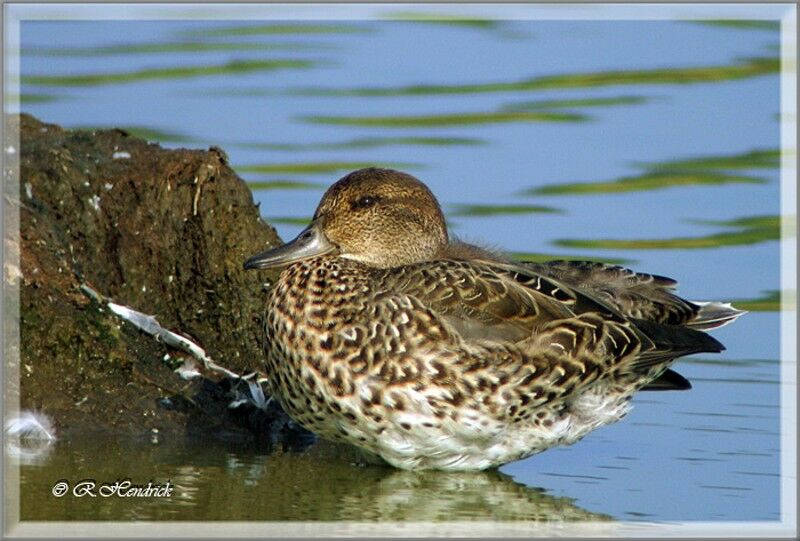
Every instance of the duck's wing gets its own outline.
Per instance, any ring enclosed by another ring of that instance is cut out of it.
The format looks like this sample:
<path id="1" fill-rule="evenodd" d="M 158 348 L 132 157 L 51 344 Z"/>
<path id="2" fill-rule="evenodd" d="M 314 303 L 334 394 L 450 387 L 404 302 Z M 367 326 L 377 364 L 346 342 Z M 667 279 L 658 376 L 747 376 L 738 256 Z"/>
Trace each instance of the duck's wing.
<path id="1" fill-rule="evenodd" d="M 627 317 L 649 320 L 655 322 L 676 325 L 685 324 L 697 316 L 700 307 L 673 294 L 678 282 L 667 277 L 635 272 L 624 267 L 596 262 L 576 261 L 552 261 L 543 263 L 525 263 L 524 266 L 532 271 L 564 282 L 573 286 L 582 288 L 613 306 Z"/>
<path id="2" fill-rule="evenodd" d="M 554 279 L 517 265 L 491 261 L 477 261 L 441 260 L 386 270 L 380 281 L 390 290 L 413 296 L 446 320 L 466 339 L 517 342 L 529 339 L 533 333 L 553 321 L 562 321 L 590 311 L 606 319 L 622 322 L 626 319 L 615 309 L 585 293 Z"/>
<path id="3" fill-rule="evenodd" d="M 562 282 L 572 287 L 581 289 L 605 303 L 612 306 L 626 317 L 645 320 L 670 325 L 683 325 L 700 330 L 707 330 L 728 324 L 744 313 L 727 303 L 713 302 L 695 302 L 686 300 L 675 294 L 677 282 L 669 277 L 637 272 L 620 266 L 595 262 L 558 260 L 542 263 L 524 263 L 524 268 Z"/>
<path id="4" fill-rule="evenodd" d="M 700 352 L 717 352 L 725 348 L 718 341 L 704 333 L 690 328 L 626 317 L 612 306 L 581 290 L 518 265 L 492 261 L 464 261 L 442 260 L 386 270 L 381 280 L 388 290 L 409 296 L 448 323 L 468 342 L 486 347 L 492 342 L 502 349 L 511 343 L 528 359 L 548 359 L 565 369 L 568 373 L 589 371 L 601 374 L 611 369 L 647 379 L 658 376 L 677 357 Z M 584 374 L 584 383 L 592 379 Z"/>
<path id="5" fill-rule="evenodd" d="M 746 312 L 736 309 L 728 303 L 688 301 L 675 294 L 677 282 L 669 277 L 637 272 L 620 266 L 595 262 L 558 260 L 542 263 L 524 263 L 525 267 L 573 286 L 584 288 L 596 297 L 613 306 L 626 317 L 641 319 L 662 324 L 683 326 L 700 331 L 707 331 L 730 323 Z M 668 369 L 642 389 L 645 390 L 686 390 L 691 388 L 690 382 L 678 373 Z"/>

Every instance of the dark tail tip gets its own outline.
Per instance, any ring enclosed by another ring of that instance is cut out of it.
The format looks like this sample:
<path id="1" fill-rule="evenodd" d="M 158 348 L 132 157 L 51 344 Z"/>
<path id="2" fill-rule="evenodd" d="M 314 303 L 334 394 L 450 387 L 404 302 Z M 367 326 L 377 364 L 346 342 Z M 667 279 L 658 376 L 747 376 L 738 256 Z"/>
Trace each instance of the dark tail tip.
<path id="1" fill-rule="evenodd" d="M 692 386 L 688 379 L 687 379 L 680 374 L 673 370 L 668 369 L 657 378 L 642 388 L 642 390 L 653 391 L 691 390 Z"/>
<path id="2" fill-rule="evenodd" d="M 715 338 L 704 332 L 686 327 L 660 324 L 643 320 L 635 320 L 636 325 L 659 349 L 675 351 L 679 356 L 702 352 L 717 353 L 726 350 L 725 346 Z"/>

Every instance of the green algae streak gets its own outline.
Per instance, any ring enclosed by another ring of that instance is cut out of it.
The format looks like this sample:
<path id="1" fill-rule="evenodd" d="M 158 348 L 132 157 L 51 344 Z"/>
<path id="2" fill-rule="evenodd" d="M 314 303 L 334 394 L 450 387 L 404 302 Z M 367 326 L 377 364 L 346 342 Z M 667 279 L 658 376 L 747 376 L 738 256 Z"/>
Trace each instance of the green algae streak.
<path id="1" fill-rule="evenodd" d="M 684 237 L 661 239 L 562 239 L 554 241 L 555 245 L 565 247 L 575 248 L 636 250 L 647 249 L 703 249 L 755 244 L 780 239 L 780 216 L 755 216 L 726 221 L 695 221 L 705 225 L 716 225 L 736 230 L 697 237 Z"/>
<path id="2" fill-rule="evenodd" d="M 284 69 L 307 69 L 313 67 L 315 63 L 308 60 L 288 60 L 262 60 L 232 61 L 224 64 L 212 65 L 201 65 L 143 69 L 129 72 L 103 73 L 75 75 L 33 75 L 23 76 L 20 80 L 25 84 L 48 86 L 92 86 L 125 83 L 149 80 L 185 79 L 209 76 L 233 74 Z"/>

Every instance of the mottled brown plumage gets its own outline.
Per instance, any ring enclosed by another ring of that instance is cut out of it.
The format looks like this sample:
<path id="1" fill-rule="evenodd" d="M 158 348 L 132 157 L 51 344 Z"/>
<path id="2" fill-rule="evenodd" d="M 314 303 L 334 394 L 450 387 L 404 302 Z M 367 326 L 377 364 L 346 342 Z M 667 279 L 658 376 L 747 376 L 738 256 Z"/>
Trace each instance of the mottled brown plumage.
<path id="1" fill-rule="evenodd" d="M 384 169 L 365 169 L 346 176 L 326 192 L 309 227 L 293 243 L 249 259 L 247 269 L 288 264 L 271 292 L 267 314 L 267 365 L 273 391 L 290 417 L 323 437 L 352 444 L 400 468 L 486 469 L 539 452 L 556 445 L 573 443 L 598 426 L 617 420 L 627 412 L 629 399 L 639 388 L 656 384 L 677 356 L 725 349 L 714 339 L 699 330 L 735 319 L 741 312 L 719 303 L 703 305 L 686 301 L 672 294 L 673 281 L 600 264 L 564 262 L 537 265 L 513 263 L 483 249 L 449 241 L 440 206 L 427 187 L 409 175 Z"/>

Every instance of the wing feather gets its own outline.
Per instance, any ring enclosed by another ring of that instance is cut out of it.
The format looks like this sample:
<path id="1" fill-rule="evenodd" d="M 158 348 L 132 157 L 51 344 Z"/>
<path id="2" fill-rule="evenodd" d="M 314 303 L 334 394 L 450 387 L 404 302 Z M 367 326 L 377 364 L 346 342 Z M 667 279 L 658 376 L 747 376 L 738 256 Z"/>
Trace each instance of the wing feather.
<path id="1" fill-rule="evenodd" d="M 644 287 L 645 282 L 667 295 L 674 282 L 666 278 L 633 273 L 624 269 L 590 264 L 594 277 L 586 290 L 567 283 L 576 276 L 552 271 L 537 272 L 537 268 L 499 261 L 477 260 L 440 260 L 384 270 L 380 281 L 390 290 L 413 298 L 454 330 L 467 344 L 483 350 L 471 363 L 495 363 L 494 369 L 522 370 L 526 367 L 535 369 L 526 382 L 535 400 L 553 400 L 557 396 L 568 394 L 608 373 L 627 374 L 644 383 L 664 372 L 675 358 L 692 353 L 721 350 L 721 344 L 703 332 L 675 324 L 635 317 L 639 312 L 613 296 L 619 281 L 626 280 Z M 602 276 L 607 274 L 613 286 L 608 291 L 601 288 Z M 673 321 L 680 310 L 653 318 Z M 676 307 L 685 306 L 674 301 Z"/>

